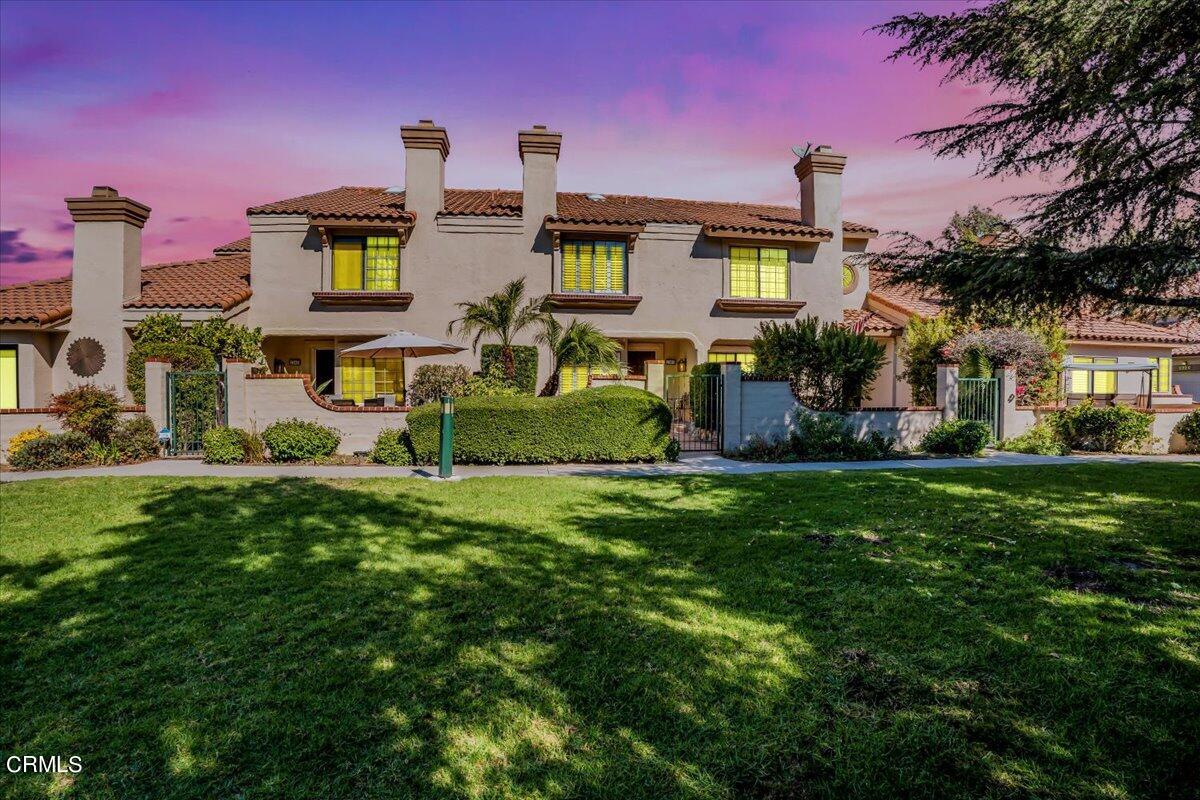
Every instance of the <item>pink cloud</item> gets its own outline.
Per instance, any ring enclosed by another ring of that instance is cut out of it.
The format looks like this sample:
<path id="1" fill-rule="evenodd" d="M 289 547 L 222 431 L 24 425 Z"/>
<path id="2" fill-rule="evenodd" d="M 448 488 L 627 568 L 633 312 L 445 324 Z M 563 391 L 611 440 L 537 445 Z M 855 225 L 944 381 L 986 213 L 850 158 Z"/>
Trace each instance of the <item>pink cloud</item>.
<path id="1" fill-rule="evenodd" d="M 151 119 L 186 116 L 205 111 L 212 106 L 210 94 L 195 82 L 166 89 L 151 91 L 137 95 L 109 100 L 82 106 L 74 111 L 74 123 L 80 127 L 103 125 L 129 126 Z"/>

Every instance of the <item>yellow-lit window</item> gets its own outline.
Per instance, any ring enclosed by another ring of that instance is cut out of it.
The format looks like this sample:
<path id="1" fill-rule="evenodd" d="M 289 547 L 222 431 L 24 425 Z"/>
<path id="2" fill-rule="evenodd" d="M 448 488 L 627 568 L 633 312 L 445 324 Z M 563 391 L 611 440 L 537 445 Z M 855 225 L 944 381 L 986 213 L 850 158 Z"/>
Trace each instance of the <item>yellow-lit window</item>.
<path id="1" fill-rule="evenodd" d="M 626 289 L 626 246 L 624 242 L 566 240 L 561 245 L 562 274 L 560 284 L 563 291 L 597 293 L 624 293 Z"/>
<path id="2" fill-rule="evenodd" d="M 343 357 L 341 364 L 341 396 L 362 405 L 364 400 L 375 398 L 386 393 L 394 394 L 398 402 L 403 403 L 404 386 L 403 359 L 366 359 Z"/>
<path id="3" fill-rule="evenodd" d="M 364 237 L 340 237 L 334 240 L 333 251 L 332 289 L 350 291 L 397 291 L 399 287 L 399 238 L 394 236 L 368 236 Z"/>
<path id="4" fill-rule="evenodd" d="M 753 369 L 755 362 L 755 355 L 751 353 L 727 352 L 709 352 L 708 357 L 708 361 L 712 363 L 739 363 L 748 371 Z"/>
<path id="5" fill-rule="evenodd" d="M 1114 394 L 1116 390 L 1116 372 L 1094 372 L 1082 370 L 1071 370 L 1070 393 L 1075 394 L 1092 394 L 1097 395 Z M 1118 360 L 1114 357 L 1073 357 L 1074 363 L 1089 364 L 1116 364 Z"/>
<path id="6" fill-rule="evenodd" d="M 1169 357 L 1159 357 L 1156 359 L 1158 366 L 1158 370 L 1156 380 L 1156 392 L 1169 393 L 1172 391 L 1172 376 L 1171 372 L 1172 364 L 1172 359 Z"/>
<path id="7" fill-rule="evenodd" d="M 786 299 L 788 295 L 788 251 L 783 248 L 739 247 L 730 247 L 730 296 L 735 297 Z"/>
<path id="8" fill-rule="evenodd" d="M 1112 394 L 1116 393 L 1116 381 L 1117 373 L 1113 372 L 1095 372 L 1093 375 L 1093 388 L 1092 393 L 1097 395 Z M 1116 364 L 1118 360 L 1114 357 L 1106 358 L 1098 357 L 1094 359 L 1094 363 L 1099 364 Z"/>
<path id="9" fill-rule="evenodd" d="M 18 381 L 17 352 L 15 347 L 0 348 L 0 409 L 14 409 L 18 407 L 18 398 L 17 385 Z"/>
<path id="10" fill-rule="evenodd" d="M 842 267 L 842 286 L 843 292 L 848 294 L 854 290 L 857 282 L 857 275 L 853 266 L 848 263 L 844 263 Z"/>

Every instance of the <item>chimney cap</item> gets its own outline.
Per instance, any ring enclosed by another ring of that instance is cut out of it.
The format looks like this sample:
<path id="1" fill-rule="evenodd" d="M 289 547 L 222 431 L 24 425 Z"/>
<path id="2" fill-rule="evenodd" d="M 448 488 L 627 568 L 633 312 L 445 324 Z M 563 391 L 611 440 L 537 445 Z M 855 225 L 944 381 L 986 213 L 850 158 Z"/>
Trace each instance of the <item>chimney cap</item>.
<path id="1" fill-rule="evenodd" d="M 440 151 L 443 160 L 448 157 L 450 150 L 448 135 L 445 128 L 437 125 L 430 119 L 420 119 L 416 125 L 406 125 L 401 127 L 401 135 L 406 149 L 434 149 Z"/>
<path id="2" fill-rule="evenodd" d="M 106 186 L 94 186 L 90 195 L 85 197 L 64 198 L 73 222 L 122 222 L 143 228 L 151 212 L 150 207 L 130 198 L 120 196 L 116 189 Z"/>
<path id="3" fill-rule="evenodd" d="M 119 196 L 118 192 L 114 187 L 97 185 L 92 187 L 91 197 L 98 198 L 115 198 Z"/>
<path id="4" fill-rule="evenodd" d="M 546 124 L 534 124 L 531 129 L 518 131 L 518 152 L 523 162 L 526 155 L 535 153 L 553 155 L 557 161 L 561 148 L 562 133 L 548 130 Z"/>
<path id="5" fill-rule="evenodd" d="M 806 156 L 795 164 L 794 171 L 797 178 L 802 181 L 813 173 L 842 174 L 847 160 L 847 155 L 835 152 L 830 145 L 817 145 Z"/>

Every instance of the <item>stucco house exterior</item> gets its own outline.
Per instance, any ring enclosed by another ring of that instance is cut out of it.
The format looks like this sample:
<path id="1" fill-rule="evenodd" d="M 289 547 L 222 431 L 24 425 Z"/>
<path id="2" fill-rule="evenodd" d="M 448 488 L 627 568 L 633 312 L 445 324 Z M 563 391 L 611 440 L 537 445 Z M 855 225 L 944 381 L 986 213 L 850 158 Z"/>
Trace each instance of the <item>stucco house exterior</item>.
<path id="1" fill-rule="evenodd" d="M 0 408 L 38 408 L 72 384 L 87 381 L 124 389 L 130 329 L 149 313 L 179 312 L 187 323 L 216 315 L 262 329 L 268 370 L 311 375 L 307 390 L 362 402 L 383 394 L 402 398 L 414 368 L 398 360 L 376 363 L 341 357 L 346 348 L 400 328 L 443 339 L 460 302 L 479 299 L 522 276 L 530 295 L 547 295 L 564 324 L 577 317 L 591 322 L 620 343 L 625 378 L 656 392 L 700 361 L 746 361 L 758 324 L 814 316 L 824 321 L 850 325 L 884 341 L 889 359 L 865 404 L 872 408 L 909 406 L 912 394 L 900 376 L 900 339 L 908 317 L 938 312 L 936 298 L 874 284 L 869 268 L 848 257 L 865 252 L 878 230 L 842 216 L 842 175 L 849 159 L 826 145 L 813 148 L 793 166 L 800 199 L 798 207 L 558 192 L 557 170 L 563 136 L 540 125 L 516 133 L 523 174 L 520 190 L 446 188 L 444 167 L 452 149 L 447 130 L 427 120 L 403 128 L 405 186 L 341 187 L 251 207 L 246 212 L 250 235 L 216 248 L 211 258 L 168 264 L 141 264 L 141 231 L 152 209 L 106 186 L 65 202 L 76 227 L 72 277 L 0 287 Z M 1102 358 L 1167 357 L 1189 337 L 1134 322 L 1093 320 L 1072 323 L 1072 353 Z M 577 367 L 562 375 L 563 391 L 605 379 Z M 458 355 L 424 359 L 420 363 L 462 363 L 478 369 L 480 356 L 469 349 Z M 548 378 L 549 358 L 539 355 L 538 386 Z M 532 345 L 532 331 L 517 342 Z"/>

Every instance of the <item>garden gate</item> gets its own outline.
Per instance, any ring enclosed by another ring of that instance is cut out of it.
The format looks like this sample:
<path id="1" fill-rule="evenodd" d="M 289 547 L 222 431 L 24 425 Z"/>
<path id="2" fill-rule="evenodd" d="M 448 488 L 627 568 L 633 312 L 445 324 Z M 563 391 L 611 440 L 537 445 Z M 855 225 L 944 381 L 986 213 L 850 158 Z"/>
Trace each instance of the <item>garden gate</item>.
<path id="1" fill-rule="evenodd" d="M 171 434 L 168 449 L 169 455 L 186 455 L 197 454 L 202 451 L 202 435 L 211 428 L 226 425 L 228 412 L 226 398 L 226 373 L 222 371 L 173 371 L 167 373 L 167 423 Z"/>
<path id="2" fill-rule="evenodd" d="M 677 374 L 668 376 L 665 382 L 665 397 L 672 414 L 671 436 L 679 441 L 681 451 L 720 451 L 722 447 L 723 423 L 723 379 L 720 374 L 702 375 Z"/>
<path id="3" fill-rule="evenodd" d="M 999 437 L 999 380 L 994 378 L 959 378 L 958 385 L 957 417 L 961 419 L 979 421 L 988 425 L 994 439 Z"/>

